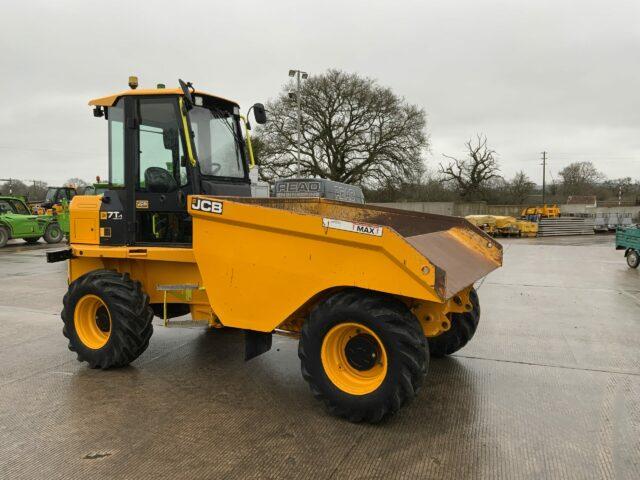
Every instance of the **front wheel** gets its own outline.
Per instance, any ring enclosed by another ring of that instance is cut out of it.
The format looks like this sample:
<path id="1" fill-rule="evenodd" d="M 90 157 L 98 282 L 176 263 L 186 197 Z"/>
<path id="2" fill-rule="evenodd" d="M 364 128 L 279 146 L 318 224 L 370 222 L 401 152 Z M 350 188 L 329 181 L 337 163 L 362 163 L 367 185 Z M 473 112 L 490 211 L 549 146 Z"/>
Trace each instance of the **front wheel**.
<path id="1" fill-rule="evenodd" d="M 627 263 L 630 268 L 637 268 L 640 264 L 640 255 L 637 250 L 632 249 L 627 253 L 626 258 Z"/>
<path id="2" fill-rule="evenodd" d="M 69 349 L 77 353 L 77 359 L 88 363 L 91 368 L 106 368 L 126 366 L 145 351 L 153 331 L 152 323 L 153 311 L 149 306 L 149 296 L 142 291 L 141 282 L 133 281 L 128 275 L 109 270 L 97 270 L 86 274 L 71 283 L 63 301 L 64 307 L 61 316 L 64 324 L 63 333 L 69 340 Z"/>
<path id="3" fill-rule="evenodd" d="M 405 305 L 392 297 L 356 289 L 349 289 L 336 294 L 316 306 L 303 326 L 299 347 L 299 354 L 303 376 L 308 383 L 315 397 L 323 401 L 330 412 L 354 422 L 364 421 L 374 423 L 397 411 L 414 397 L 422 384 L 427 371 L 428 359 L 427 344 L 419 322 Z"/>
<path id="4" fill-rule="evenodd" d="M 0 248 L 4 247 L 7 243 L 9 239 L 9 232 L 7 228 L 3 226 L 0 226 Z"/>
<path id="5" fill-rule="evenodd" d="M 429 348 L 432 356 L 437 357 L 441 357 L 455 353 L 466 345 L 473 337 L 479 324 L 480 314 L 480 307 L 478 294 L 474 288 L 470 288 L 469 297 L 472 307 L 470 311 L 462 313 L 449 313 L 450 325 L 450 329 L 435 337 L 428 338 Z"/>
<path id="6" fill-rule="evenodd" d="M 43 236 L 45 241 L 50 244 L 59 243 L 62 239 L 64 235 L 60 227 L 57 223 L 50 223 L 47 227 Z"/>

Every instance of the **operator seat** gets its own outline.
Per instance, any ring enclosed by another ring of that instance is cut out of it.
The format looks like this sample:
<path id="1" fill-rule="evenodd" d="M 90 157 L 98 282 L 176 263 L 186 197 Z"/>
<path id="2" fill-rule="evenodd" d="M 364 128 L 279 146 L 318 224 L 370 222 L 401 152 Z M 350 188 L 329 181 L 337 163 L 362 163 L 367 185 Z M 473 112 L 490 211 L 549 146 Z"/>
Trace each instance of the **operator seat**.
<path id="1" fill-rule="evenodd" d="M 160 167 L 150 167 L 145 170 L 144 174 L 146 189 L 152 193 L 168 193 L 177 190 L 178 186 L 176 180 L 169 171 Z"/>

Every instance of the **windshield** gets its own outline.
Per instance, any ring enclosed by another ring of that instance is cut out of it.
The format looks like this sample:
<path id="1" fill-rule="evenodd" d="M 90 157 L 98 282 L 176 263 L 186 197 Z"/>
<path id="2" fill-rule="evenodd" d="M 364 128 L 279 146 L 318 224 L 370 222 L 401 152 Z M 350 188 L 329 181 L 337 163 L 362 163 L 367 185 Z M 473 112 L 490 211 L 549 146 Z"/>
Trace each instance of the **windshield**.
<path id="1" fill-rule="evenodd" d="M 57 190 L 56 188 L 49 188 L 47 191 L 45 199 L 45 202 L 53 202 L 55 199 L 55 197 Z"/>
<path id="2" fill-rule="evenodd" d="M 13 209 L 9 202 L 8 201 L 4 199 L 0 199 L 0 214 L 5 213 L 14 213 Z"/>
<path id="3" fill-rule="evenodd" d="M 243 166 L 243 161 L 237 139 L 240 134 L 234 117 L 227 112 L 219 111 L 213 112 L 207 108 L 195 106 L 189 113 L 192 129 L 194 133 L 194 141 L 201 172 L 204 175 L 237 178 L 244 178 L 245 174 Z"/>

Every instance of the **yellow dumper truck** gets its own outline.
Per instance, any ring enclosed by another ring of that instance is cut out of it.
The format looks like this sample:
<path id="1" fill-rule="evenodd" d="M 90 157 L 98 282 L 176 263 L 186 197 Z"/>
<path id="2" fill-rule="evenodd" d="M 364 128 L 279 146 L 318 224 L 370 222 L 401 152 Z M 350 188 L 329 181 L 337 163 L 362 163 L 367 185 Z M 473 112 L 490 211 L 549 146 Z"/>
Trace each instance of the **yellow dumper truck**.
<path id="1" fill-rule="evenodd" d="M 253 163 L 241 131 L 246 122 L 235 102 L 201 92 L 180 80 L 180 88 L 137 89 L 132 80 L 130 90 L 91 101 L 95 116 L 107 119 L 109 131 L 109 186 L 101 196 L 75 196 L 70 206 L 70 249 L 49 253 L 48 261 L 68 260 L 69 287 L 61 314 L 70 349 L 91 367 L 103 369 L 127 365 L 145 351 L 152 335 L 154 315 L 166 321 L 186 315 L 215 327 L 232 327 L 245 331 L 245 359 L 269 351 L 273 332 L 298 337 L 302 374 L 316 397 L 324 401 L 331 413 L 356 421 L 376 422 L 393 413 L 415 396 L 426 374 L 429 355 L 442 356 L 456 352 L 471 339 L 479 322 L 480 304 L 472 284 L 502 264 L 502 248 L 497 242 L 463 219 L 313 198 L 250 198 L 249 169 Z M 263 106 L 257 103 L 253 108 L 257 123 L 267 121 Z"/>

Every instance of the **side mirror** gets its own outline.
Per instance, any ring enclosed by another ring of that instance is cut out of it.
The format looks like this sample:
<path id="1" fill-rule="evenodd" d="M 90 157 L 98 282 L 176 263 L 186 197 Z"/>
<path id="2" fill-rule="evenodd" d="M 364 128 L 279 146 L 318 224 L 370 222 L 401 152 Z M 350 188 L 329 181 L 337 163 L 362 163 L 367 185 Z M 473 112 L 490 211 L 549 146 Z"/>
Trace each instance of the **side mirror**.
<path id="1" fill-rule="evenodd" d="M 179 79 L 179 84 L 181 89 L 183 93 L 187 104 L 187 108 L 192 108 L 194 105 L 194 100 L 193 98 L 191 89 L 193 88 L 191 83 L 189 82 L 184 82 L 183 80 Z"/>
<path id="2" fill-rule="evenodd" d="M 267 121 L 267 116 L 265 108 L 263 104 L 261 103 L 255 103 L 253 107 L 254 115 L 255 119 L 258 124 L 265 124 Z"/>

